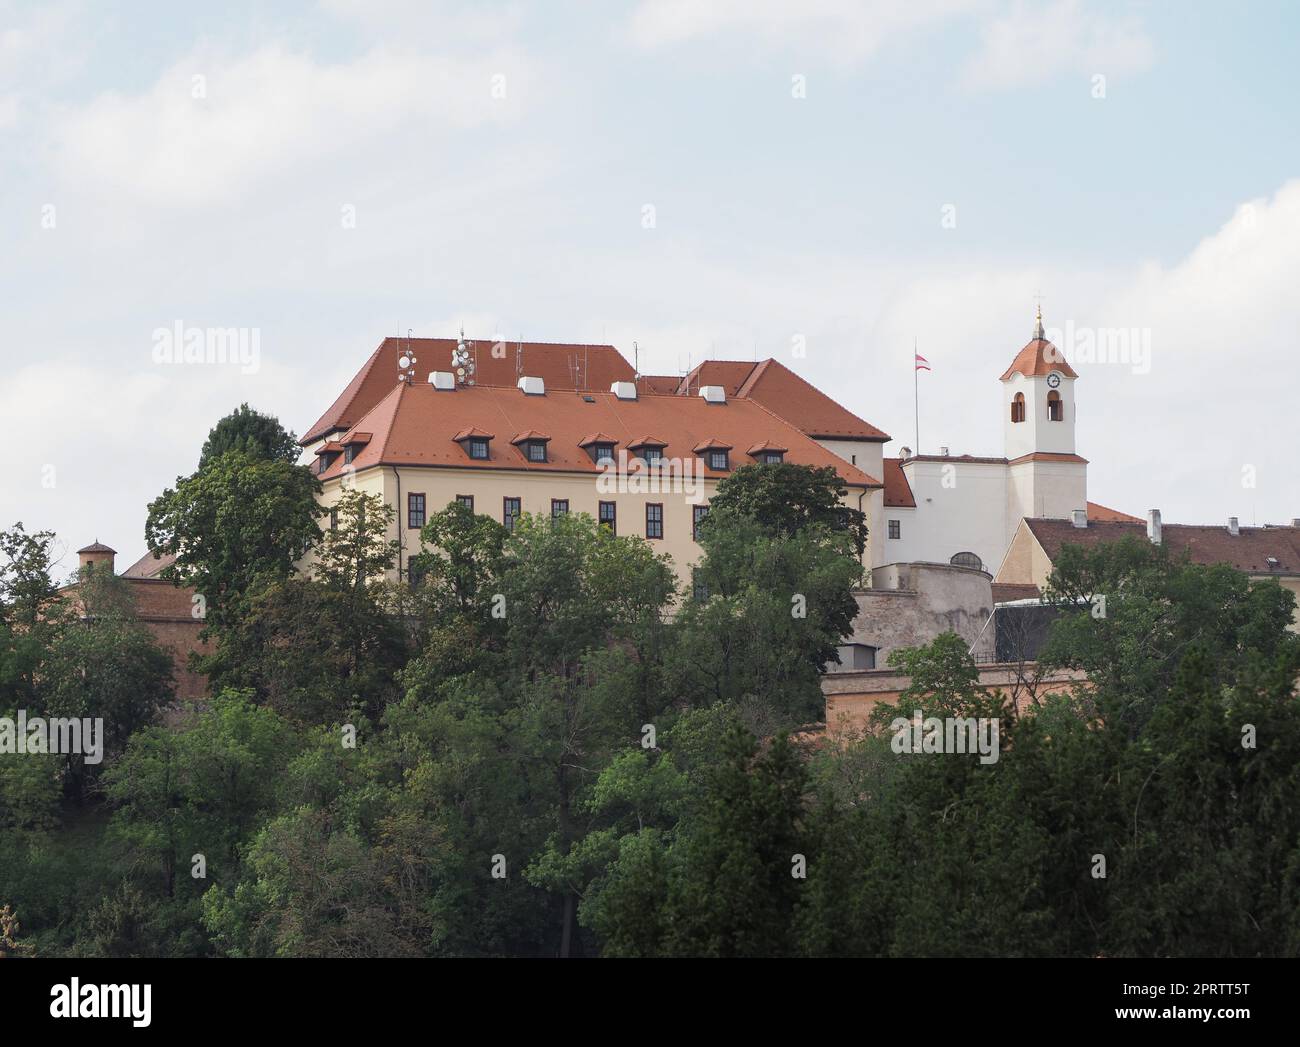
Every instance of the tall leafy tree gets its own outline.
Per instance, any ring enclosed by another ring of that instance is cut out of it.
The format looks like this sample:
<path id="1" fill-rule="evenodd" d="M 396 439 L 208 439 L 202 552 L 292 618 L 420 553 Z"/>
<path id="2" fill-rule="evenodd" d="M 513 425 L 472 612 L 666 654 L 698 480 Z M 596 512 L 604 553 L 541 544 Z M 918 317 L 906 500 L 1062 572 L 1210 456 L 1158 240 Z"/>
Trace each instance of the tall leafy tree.
<path id="1" fill-rule="evenodd" d="M 275 417 L 252 410 L 246 402 L 234 411 L 219 420 L 210 432 L 203 446 L 198 467 L 200 471 L 228 451 L 237 450 L 252 458 L 283 462 L 289 464 L 295 463 L 302 454 L 295 435 L 285 429 Z"/>
<path id="2" fill-rule="evenodd" d="M 173 554 L 176 558 L 163 574 L 180 585 L 191 586 L 206 599 L 210 623 L 220 625 L 229 620 L 237 603 L 256 587 L 291 576 L 296 563 L 321 536 L 317 520 L 323 513 L 315 499 L 321 487 L 307 469 L 284 461 L 255 458 L 240 450 L 229 450 L 189 477 L 180 479 L 149 505 L 145 536 L 154 555 Z"/>

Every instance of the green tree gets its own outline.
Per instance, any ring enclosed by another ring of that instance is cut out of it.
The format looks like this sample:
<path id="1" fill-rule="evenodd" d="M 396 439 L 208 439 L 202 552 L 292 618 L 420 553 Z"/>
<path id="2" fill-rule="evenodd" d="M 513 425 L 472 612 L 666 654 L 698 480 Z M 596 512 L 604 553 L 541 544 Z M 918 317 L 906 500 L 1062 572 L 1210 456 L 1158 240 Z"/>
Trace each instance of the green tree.
<path id="1" fill-rule="evenodd" d="M 154 554 L 175 554 L 175 562 L 165 569 L 164 576 L 181 585 L 190 586 L 206 598 L 209 622 L 221 626 L 233 616 L 237 602 L 256 587 L 291 576 L 295 564 L 320 537 L 317 519 L 323 514 L 315 499 L 321 487 L 306 468 L 282 461 L 253 458 L 241 450 L 231 450 L 213 460 L 189 478 L 178 478 L 176 488 L 167 490 L 149 505 L 145 537 Z"/>
<path id="2" fill-rule="evenodd" d="M 238 450 L 250 458 L 294 464 L 302 454 L 295 435 L 284 428 L 275 417 L 252 410 L 246 402 L 234 411 L 219 420 L 210 432 L 203 446 L 198 467 L 199 471 L 229 451 Z"/>
<path id="3" fill-rule="evenodd" d="M 701 524 L 705 532 L 727 516 L 758 521 L 771 536 L 790 538 L 812 528 L 840 531 L 846 534 L 858 558 L 864 553 L 868 532 L 865 513 L 842 503 L 849 490 L 833 467 L 813 467 L 787 463 L 744 465 L 723 479 L 709 505 L 708 523 Z"/>

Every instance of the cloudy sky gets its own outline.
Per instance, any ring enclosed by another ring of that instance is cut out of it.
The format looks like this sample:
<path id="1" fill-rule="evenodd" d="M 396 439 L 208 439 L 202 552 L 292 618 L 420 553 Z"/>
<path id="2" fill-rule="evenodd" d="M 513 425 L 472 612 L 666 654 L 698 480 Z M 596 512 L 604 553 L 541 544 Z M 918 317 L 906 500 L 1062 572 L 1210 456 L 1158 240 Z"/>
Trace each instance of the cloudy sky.
<path id="1" fill-rule="evenodd" d="M 55 528 L 69 551 L 97 537 L 119 549 L 122 567 L 142 553 L 145 504 L 194 465 L 207 428 L 243 400 L 304 432 L 384 335 L 469 336 L 639 344 L 643 371 L 674 374 L 705 357 L 781 359 L 904 444 L 913 445 L 912 340 L 935 368 L 921 377 L 921 449 L 1001 454 L 1000 373 L 1030 334 L 1038 294 L 1047 326 L 1081 354 L 1089 338 L 1130 338 L 1128 360 L 1078 361 L 1079 442 L 1093 499 L 1136 514 L 1158 506 L 1172 522 L 1284 522 L 1300 515 L 1300 135 L 1300 22 L 1293 5 L 971 0 L 658 0 L 487 5 L 373 0 L 221 5 L 0 3 L 0 428 L 10 448 L 0 482 L 0 523 Z M 177 326 L 257 331 L 259 367 L 157 363 L 155 330 Z"/>

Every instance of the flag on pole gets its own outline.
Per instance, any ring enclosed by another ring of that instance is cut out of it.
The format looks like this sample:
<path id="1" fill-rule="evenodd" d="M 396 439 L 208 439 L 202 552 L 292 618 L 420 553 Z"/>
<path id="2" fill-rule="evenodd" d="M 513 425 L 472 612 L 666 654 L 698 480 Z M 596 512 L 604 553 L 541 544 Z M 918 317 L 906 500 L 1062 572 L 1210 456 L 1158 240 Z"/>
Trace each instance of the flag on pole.
<path id="1" fill-rule="evenodd" d="M 919 354 L 914 352 L 915 360 L 915 370 L 918 371 L 923 369 L 929 371 L 931 370 L 928 364 L 928 360 Z"/>

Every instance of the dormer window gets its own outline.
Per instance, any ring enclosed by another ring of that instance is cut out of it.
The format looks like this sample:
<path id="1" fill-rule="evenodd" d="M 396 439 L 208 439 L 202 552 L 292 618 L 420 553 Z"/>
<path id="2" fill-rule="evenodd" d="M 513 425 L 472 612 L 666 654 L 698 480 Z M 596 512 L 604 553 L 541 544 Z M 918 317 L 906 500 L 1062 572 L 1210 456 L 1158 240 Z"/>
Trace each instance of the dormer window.
<path id="1" fill-rule="evenodd" d="M 587 452 L 592 461 L 599 466 L 611 465 L 616 461 L 615 453 L 618 441 L 616 437 L 603 432 L 592 432 L 583 437 L 578 446 Z"/>
<path id="2" fill-rule="evenodd" d="M 753 459 L 761 464 L 781 464 L 788 449 L 768 441 L 764 442 L 750 447 L 747 452 Z"/>
<path id="3" fill-rule="evenodd" d="M 1048 393 L 1047 401 L 1048 419 L 1052 421 L 1063 421 L 1063 403 L 1059 392 L 1053 390 Z"/>
<path id="4" fill-rule="evenodd" d="M 1017 392 L 1014 397 L 1011 404 L 1011 421 L 1014 423 L 1024 422 L 1026 415 L 1026 406 L 1024 394 L 1021 392 Z"/>
<path id="5" fill-rule="evenodd" d="M 663 450 L 666 444 L 663 440 L 650 436 L 642 436 L 629 445 L 629 450 L 645 464 L 650 465 L 657 464 L 663 460 Z"/>
<path id="6" fill-rule="evenodd" d="M 470 427 L 459 432 L 453 438 L 462 448 L 469 458 L 478 461 L 485 461 L 490 460 L 490 441 L 494 439 L 494 435 L 477 427 Z"/>
<path id="7" fill-rule="evenodd" d="M 518 434 L 512 439 L 511 443 L 518 448 L 528 462 L 533 463 L 546 463 L 548 459 L 547 447 L 550 437 L 546 434 L 530 429 Z"/>
<path id="8" fill-rule="evenodd" d="M 702 455 L 707 468 L 713 471 L 728 471 L 730 467 L 730 452 L 732 446 L 715 437 L 711 437 L 695 445 L 694 450 L 696 454 Z"/>
<path id="9" fill-rule="evenodd" d="M 349 443 L 344 450 L 344 460 L 345 464 L 350 464 L 353 462 L 355 455 L 355 446 Z"/>

